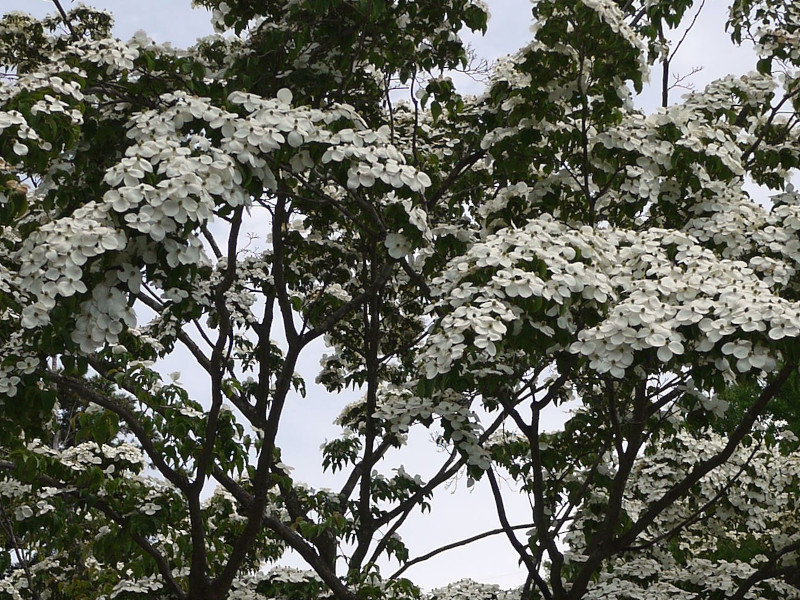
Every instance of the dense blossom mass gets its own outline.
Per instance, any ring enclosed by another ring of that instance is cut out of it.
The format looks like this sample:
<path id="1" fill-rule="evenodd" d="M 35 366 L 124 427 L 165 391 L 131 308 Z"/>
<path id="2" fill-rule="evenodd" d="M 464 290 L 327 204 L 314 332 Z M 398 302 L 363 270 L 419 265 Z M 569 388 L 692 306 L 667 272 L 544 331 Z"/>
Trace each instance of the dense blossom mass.
<path id="1" fill-rule="evenodd" d="M 791 184 L 800 164 L 800 4 L 790 0 L 734 0 L 726 24 L 734 43 L 753 43 L 758 57 L 751 74 L 724 77 L 677 100 L 669 84 L 674 45 L 704 5 L 687 0 L 532 0 L 532 40 L 482 74 L 458 34 L 465 28 L 485 32 L 489 8 L 478 0 L 195 0 L 210 13 L 216 33 L 186 51 L 155 43 L 141 32 L 127 42 L 112 38 L 112 15 L 82 5 L 41 20 L 16 12 L 0 18 L 0 580 L 0 600 L 82 599 L 241 600 L 332 598 L 339 600 L 609 600 L 800 599 L 800 378 L 800 194 Z M 496 534 L 507 540 L 523 583 L 512 590 L 473 581 L 451 564 L 454 583 L 428 591 L 415 582 L 414 566 Z M 405 543 L 406 522 L 426 517 L 437 491 L 462 479 L 492 495 L 494 507 L 434 550 Z M 305 409 L 306 377 L 323 386 L 341 412 L 324 439 L 312 440 L 314 414 L 302 414 L 309 431 L 286 433 L 286 416 Z M 314 447 L 337 489 L 317 488 L 312 474 L 292 469 L 292 436 Z M 462 96 L 448 75 L 455 69 L 486 76 L 485 92 Z M 643 112 L 634 100 L 648 82 L 662 85 L 662 108 Z M 298 372 L 321 343 L 327 348 L 316 373 Z M 562 428 L 547 427 L 542 416 L 570 408 Z M 430 470 L 413 473 L 406 459 L 422 452 Z M 166 375 L 179 356 L 188 369 Z M 339 401 L 355 388 L 360 400 Z"/>

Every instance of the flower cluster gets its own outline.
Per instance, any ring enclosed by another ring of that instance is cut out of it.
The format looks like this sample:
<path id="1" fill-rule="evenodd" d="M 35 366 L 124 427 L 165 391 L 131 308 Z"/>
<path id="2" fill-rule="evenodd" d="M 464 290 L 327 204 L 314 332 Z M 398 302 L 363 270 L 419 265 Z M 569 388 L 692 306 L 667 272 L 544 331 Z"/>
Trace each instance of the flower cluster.
<path id="1" fill-rule="evenodd" d="M 79 78 L 84 74 L 81 70 L 68 67 L 63 70 L 61 64 L 56 63 L 59 67 L 40 72 L 25 73 L 7 85 L 0 86 L 0 106 L 11 100 L 18 94 L 32 94 L 36 99 L 26 111 L 33 117 L 31 124 L 24 114 L 17 109 L 0 110 L 0 135 L 13 135 L 12 151 L 18 160 L 28 155 L 32 149 L 47 151 L 53 150 L 53 146 L 47 138 L 51 136 L 53 131 L 45 133 L 42 123 L 53 122 L 49 117 L 57 121 L 63 121 L 72 126 L 83 125 L 83 115 L 79 105 L 85 98 Z"/>
<path id="2" fill-rule="evenodd" d="M 127 241 L 125 233 L 109 225 L 107 218 L 108 208 L 93 203 L 79 209 L 72 215 L 44 225 L 29 236 L 15 256 L 20 262 L 19 276 L 21 286 L 36 297 L 36 302 L 25 307 L 22 314 L 22 326 L 31 329 L 47 322 L 49 313 L 54 307 L 58 297 L 66 297 L 87 292 L 87 288 L 82 279 L 84 274 L 82 267 L 92 258 L 110 251 L 117 251 L 125 248 Z"/>
<path id="3" fill-rule="evenodd" d="M 512 600 L 519 597 L 521 590 L 502 590 L 498 585 L 484 584 L 468 579 L 463 579 L 448 585 L 432 590 L 428 596 L 429 600 L 471 600 L 475 599 Z"/>
<path id="4" fill-rule="evenodd" d="M 594 11 L 598 16 L 613 32 L 621 37 L 634 48 L 636 48 L 640 56 L 640 70 L 645 77 L 649 74 L 649 66 L 645 60 L 646 54 L 646 48 L 643 40 L 639 34 L 635 31 L 627 21 L 625 13 L 621 10 L 619 4 L 610 0 L 582 0 L 583 4 Z"/>
<path id="5" fill-rule="evenodd" d="M 452 261 L 444 275 L 433 283 L 440 297 L 439 308 L 445 310 L 419 361 L 429 379 L 448 372 L 467 354 L 482 354 L 488 359 L 498 354 L 498 347 L 515 337 L 525 325 L 539 331 L 549 343 L 529 350 L 533 354 L 558 350 L 558 330 L 567 332 L 575 341 L 567 346 L 570 352 L 588 357 L 590 369 L 622 378 L 636 361 L 638 353 L 653 350 L 662 364 L 683 360 L 712 362 L 723 371 L 771 370 L 775 364 L 774 340 L 800 335 L 800 306 L 779 297 L 745 263 L 718 258 L 686 234 L 666 230 L 632 231 L 583 227 L 576 230 L 546 218 L 531 221 L 522 229 L 503 229 L 472 247 L 467 255 Z"/>
<path id="6" fill-rule="evenodd" d="M 439 391 L 430 398 L 420 398 L 407 389 L 391 386 L 381 390 L 374 417 L 387 423 L 388 429 L 395 434 L 405 434 L 413 423 L 422 422 L 438 416 L 449 433 L 449 439 L 467 459 L 467 464 L 483 469 L 489 468 L 490 464 L 489 456 L 481 441 L 482 428 L 477 415 L 470 410 L 469 402 L 463 395 L 451 390 Z"/>
<path id="7" fill-rule="evenodd" d="M 134 472 L 140 472 L 145 463 L 144 455 L 139 447 L 130 443 L 122 443 L 117 445 L 101 444 L 89 441 L 62 449 L 55 449 L 45 444 L 39 438 L 28 443 L 27 447 L 30 452 L 57 460 L 61 464 L 74 471 L 84 471 L 94 465 L 104 465 L 115 466 L 109 473 L 114 472 L 117 468 Z"/>
<path id="8" fill-rule="evenodd" d="M 277 183 L 265 157 L 281 148 L 321 143 L 327 147 L 321 162 L 350 161 L 347 186 L 371 187 L 377 179 L 394 188 L 405 187 L 418 192 L 431 184 L 426 174 L 404 164 L 403 156 L 388 143 L 388 131 L 368 131 L 351 107 L 341 105 L 325 111 L 291 107 L 291 93 L 284 89 L 272 100 L 237 92 L 229 95 L 230 106 L 244 110 L 244 116 L 216 107 L 210 100 L 181 93 L 165 93 L 160 100 L 167 107 L 141 112 L 131 120 L 128 136 L 134 143 L 125 151 L 125 157 L 105 172 L 104 182 L 109 186 L 101 203 L 91 201 L 68 216 L 43 224 L 27 238 L 15 257 L 21 262 L 19 287 L 36 298 L 23 309 L 22 324 L 27 330 L 47 324 L 58 298 L 90 294 L 81 304 L 83 310 L 71 337 L 87 352 L 105 343 L 117 344 L 120 331 L 135 324 L 126 294 L 138 292 L 139 273 L 109 271 L 102 283 L 93 282 L 89 291 L 86 269 L 94 258 L 110 253 L 118 255 L 117 264 L 126 265 L 125 254 L 153 263 L 157 257 L 140 236 L 162 245 L 169 266 L 208 264 L 202 244 L 193 233 L 177 241 L 188 225 L 202 226 L 211 220 L 220 202 L 233 207 L 250 203 L 250 196 L 243 186 L 243 167 L 259 177 L 267 188 L 275 189 Z M 19 127 L 18 136 L 36 136 L 21 115 L 13 112 L 0 115 L 0 124 Z M 326 128 L 344 120 L 356 125 L 356 129 Z M 52 98 L 53 111 L 64 112 L 57 98 Z M 197 133 L 189 132 L 198 121 L 204 124 Z M 63 92 L 74 96 L 80 92 L 69 86 Z M 49 110 L 37 104 L 37 112 Z"/>

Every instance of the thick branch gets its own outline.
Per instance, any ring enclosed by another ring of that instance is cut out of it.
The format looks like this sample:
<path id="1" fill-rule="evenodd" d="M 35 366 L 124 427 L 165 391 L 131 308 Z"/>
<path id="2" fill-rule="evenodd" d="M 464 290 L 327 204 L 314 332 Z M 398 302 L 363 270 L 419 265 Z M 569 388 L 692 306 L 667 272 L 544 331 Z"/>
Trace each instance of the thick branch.
<path id="1" fill-rule="evenodd" d="M 375 288 L 368 302 L 364 305 L 363 316 L 365 360 L 367 372 L 367 383 L 363 462 L 364 466 L 361 474 L 358 504 L 358 527 L 357 534 L 358 544 L 351 556 L 349 567 L 352 572 L 357 572 L 369 549 L 375 529 L 371 508 L 372 492 L 372 467 L 378 458 L 373 456 L 377 430 L 376 420 L 374 414 L 376 407 L 379 382 L 379 364 L 378 357 L 381 335 L 381 300 L 379 292 L 380 288 Z M 376 253 L 373 245 L 369 267 L 365 266 L 365 279 L 375 280 Z"/>
<path id="2" fill-rule="evenodd" d="M 780 558 L 785 555 L 800 550 L 800 539 L 792 542 L 770 554 L 767 560 L 761 568 L 756 571 L 741 584 L 735 594 L 731 596 L 731 600 L 743 600 L 750 590 L 757 584 L 763 581 L 774 578 L 791 575 L 796 578 L 800 568 L 798 565 L 779 567 L 775 566 Z"/>
<path id="3" fill-rule="evenodd" d="M 716 494 L 685 519 L 663 533 L 646 542 L 626 548 L 627 551 L 641 551 L 652 547 L 666 539 L 671 539 L 687 527 L 700 520 L 705 513 L 710 509 L 716 506 L 720 499 L 726 496 L 728 491 L 739 479 L 742 474 L 751 463 L 762 443 L 754 444 L 754 448 L 738 470 L 719 490 Z"/>
<path id="4" fill-rule="evenodd" d="M 796 367 L 794 363 L 786 363 L 774 380 L 767 385 L 758 398 L 751 406 L 745 414 L 741 422 L 730 435 L 727 443 L 723 450 L 713 457 L 697 465 L 684 479 L 673 486 L 659 499 L 650 505 L 641 517 L 631 526 L 629 530 L 615 540 L 613 544 L 616 551 L 624 549 L 631 545 L 638 535 L 644 531 L 654 520 L 658 515 L 684 495 L 698 482 L 706 475 L 726 462 L 732 455 L 747 434 L 752 430 L 752 426 L 761 414 L 768 403 L 779 391 Z"/>
<path id="5" fill-rule="evenodd" d="M 293 319 L 294 312 L 289 297 L 284 267 L 286 259 L 283 237 L 285 224 L 289 218 L 286 209 L 287 193 L 280 193 L 273 213 L 272 228 L 273 254 L 272 274 L 276 292 L 276 296 L 280 309 L 284 327 L 284 334 L 289 344 L 294 344 L 298 335 Z"/>
<path id="6" fill-rule="evenodd" d="M 278 535 L 284 542 L 301 555 L 306 562 L 320 577 L 324 581 L 339 600 L 355 600 L 356 596 L 328 567 L 323 559 L 318 555 L 307 541 L 289 526 L 282 522 L 276 515 L 264 514 L 261 521 L 267 527 Z M 239 503 L 249 511 L 257 504 L 256 500 L 253 495 L 243 490 L 241 486 L 220 469 L 214 468 L 214 477 L 234 496 Z"/>

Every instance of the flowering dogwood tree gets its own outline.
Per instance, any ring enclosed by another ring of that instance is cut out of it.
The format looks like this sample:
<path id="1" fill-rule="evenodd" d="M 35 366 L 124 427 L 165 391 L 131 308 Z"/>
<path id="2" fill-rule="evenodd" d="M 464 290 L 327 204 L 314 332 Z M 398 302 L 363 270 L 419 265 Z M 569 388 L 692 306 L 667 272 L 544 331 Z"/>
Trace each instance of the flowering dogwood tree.
<path id="1" fill-rule="evenodd" d="M 760 59 L 748 76 L 723 78 L 649 115 L 633 107 L 652 66 L 669 67 L 668 31 L 691 17 L 689 0 L 535 0 L 533 39 L 517 53 L 497 64 L 482 96 L 461 96 L 445 74 L 468 63 L 460 29 L 485 30 L 487 8 L 477 0 L 196 0 L 211 11 L 217 33 L 185 52 L 140 35 L 125 43 L 109 37 L 110 15 L 82 7 L 41 20 L 13 12 L 0 26 L 0 381 L 0 598 L 157 598 L 182 600 L 327 598 L 542 599 L 800 598 L 800 458 L 797 437 L 770 407 L 793 378 L 800 355 L 800 197 L 789 182 L 800 162 L 800 6 L 792 0 L 736 0 L 727 23 L 734 41 L 753 40 Z M 506 590 L 465 580 L 425 593 L 403 575 L 421 560 L 483 536 L 445 541 L 441 549 L 414 559 L 400 537 L 409 516 L 427 507 L 435 490 L 460 476 L 489 483 L 500 527 L 528 578 L 520 589 Z M 306 374 L 335 394 L 356 386 L 363 399 L 345 406 L 321 455 L 323 467 L 342 476 L 339 490 L 318 489 L 283 463 L 278 437 L 287 408 L 304 392 Z M 428 477 L 393 468 L 413 427 L 432 430 L 442 464 Z M 159 371 L 159 363 L 179 351 L 191 357 L 201 397 Z M 560 431 L 544 431 L 542 413 L 570 401 L 577 407 Z M 318 340 L 330 349 L 316 374 L 295 372 Z M 532 512 L 520 523 L 507 510 L 510 493 L 526 495 Z M 303 558 L 307 571 L 276 567 L 289 550 Z M 736 386 L 753 392 L 733 410 L 724 398 Z M 758 202 L 743 187 L 750 180 L 773 191 Z M 388 558 L 400 564 L 396 574 L 380 573 Z"/>

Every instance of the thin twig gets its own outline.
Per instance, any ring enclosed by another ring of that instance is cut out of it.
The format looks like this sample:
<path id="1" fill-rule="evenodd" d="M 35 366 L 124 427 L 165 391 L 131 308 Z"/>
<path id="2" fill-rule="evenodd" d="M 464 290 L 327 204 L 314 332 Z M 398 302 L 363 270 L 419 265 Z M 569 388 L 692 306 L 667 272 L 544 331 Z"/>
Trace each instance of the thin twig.
<path id="1" fill-rule="evenodd" d="M 76 42 L 79 38 L 77 32 L 74 28 L 67 14 L 61 4 L 59 0 L 52 0 L 70 34 L 72 40 Z"/>
<path id="2" fill-rule="evenodd" d="M 410 560 L 388 578 L 391 580 L 395 579 L 408 569 L 416 564 L 428 560 L 441 553 L 499 534 L 506 533 L 505 529 L 501 527 L 480 533 L 472 536 L 440 547 L 425 554 Z M 534 527 L 536 523 L 528 523 L 524 524 L 509 527 L 513 531 L 524 529 L 530 529 Z"/>
<path id="3" fill-rule="evenodd" d="M 1 495 L 0 498 L 0 518 L 2 518 L 4 527 L 13 547 L 18 562 L 22 567 L 28 584 L 28 588 L 31 592 L 35 600 L 41 600 L 41 596 L 35 588 L 33 584 L 33 578 L 27 561 L 23 555 L 18 541 L 13 529 L 10 519 L 9 520 Z"/>
<path id="4" fill-rule="evenodd" d="M 673 50 L 669 55 L 667 59 L 668 62 L 671 62 L 674 57 L 681 46 L 696 23 L 705 5 L 706 0 L 702 0 L 699 7 L 696 12 L 692 20 L 681 38 L 678 42 Z"/>

